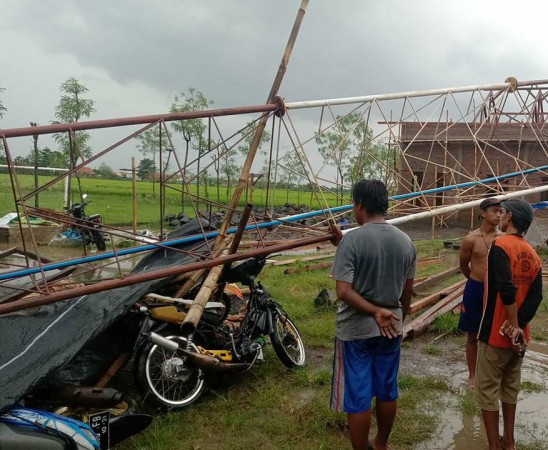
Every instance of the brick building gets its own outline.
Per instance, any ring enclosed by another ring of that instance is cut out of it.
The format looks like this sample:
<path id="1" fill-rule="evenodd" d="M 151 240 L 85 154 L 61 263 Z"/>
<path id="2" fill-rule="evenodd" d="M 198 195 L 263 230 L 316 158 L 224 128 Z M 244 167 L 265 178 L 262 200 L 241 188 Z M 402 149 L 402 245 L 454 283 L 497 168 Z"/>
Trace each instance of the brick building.
<path id="1" fill-rule="evenodd" d="M 546 130 L 543 123 L 493 122 L 432 122 L 428 123 L 410 122 L 401 122 L 399 126 L 399 135 L 398 144 L 401 150 L 398 191 L 401 194 L 472 181 L 524 170 L 548 164 Z M 548 177 L 545 172 L 537 172 L 505 180 L 471 188 L 448 191 L 416 198 L 403 203 L 398 209 L 400 213 L 406 213 L 419 207 L 423 208 L 454 204 L 507 192 L 548 184 Z M 461 211 L 445 218 L 446 221 L 470 222 L 477 213 L 477 209 Z M 548 201 L 548 192 L 526 196 L 529 202 Z"/>

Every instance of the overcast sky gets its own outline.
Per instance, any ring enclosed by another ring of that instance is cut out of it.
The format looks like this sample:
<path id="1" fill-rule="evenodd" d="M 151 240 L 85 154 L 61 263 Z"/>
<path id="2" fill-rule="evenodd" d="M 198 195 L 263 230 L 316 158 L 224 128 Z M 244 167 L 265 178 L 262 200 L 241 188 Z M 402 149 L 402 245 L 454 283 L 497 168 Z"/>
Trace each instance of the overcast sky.
<path id="1" fill-rule="evenodd" d="M 0 124 L 1 128 L 28 126 L 29 120 L 46 125 L 53 120 L 61 83 L 71 76 L 87 85 L 96 108 L 93 119 L 154 114 L 168 111 L 174 95 L 191 87 L 199 89 L 219 108 L 263 104 L 268 94 L 301 0 L 46 0 L 1 0 L 0 29 L 2 60 L 0 67 L 0 99 L 8 110 Z M 279 93 L 289 101 L 309 100 L 500 82 L 513 75 L 520 81 L 548 78 L 548 60 L 545 56 L 547 1 L 460 0 L 384 0 L 375 2 L 362 0 L 310 0 L 291 60 Z M 127 155 L 110 157 L 107 161 L 116 169 L 127 161 Z"/>

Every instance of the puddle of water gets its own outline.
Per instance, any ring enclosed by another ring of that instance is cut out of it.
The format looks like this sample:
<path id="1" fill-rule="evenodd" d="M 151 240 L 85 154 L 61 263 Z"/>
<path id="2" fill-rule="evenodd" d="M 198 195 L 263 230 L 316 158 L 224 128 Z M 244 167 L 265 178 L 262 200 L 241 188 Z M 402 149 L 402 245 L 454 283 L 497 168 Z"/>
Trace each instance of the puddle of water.
<path id="1" fill-rule="evenodd" d="M 540 447 L 548 450 L 548 347 L 534 343 L 529 346 L 522 368 L 522 381 L 529 381 L 544 387 L 544 392 L 521 392 L 518 400 L 515 431 L 516 441 L 525 443 L 533 441 L 546 443 L 544 447 Z M 459 398 L 453 395 L 449 395 L 441 400 L 444 405 L 435 409 L 435 413 L 439 418 L 440 422 L 434 434 L 435 438 L 416 447 L 415 450 L 468 450 L 486 448 L 487 442 L 480 415 L 471 415 L 463 412 L 459 403 Z M 462 371 L 454 374 L 449 381 L 450 386 L 464 393 L 464 381 L 467 377 L 467 371 Z M 501 413 L 500 426 L 502 431 L 502 415 Z"/>

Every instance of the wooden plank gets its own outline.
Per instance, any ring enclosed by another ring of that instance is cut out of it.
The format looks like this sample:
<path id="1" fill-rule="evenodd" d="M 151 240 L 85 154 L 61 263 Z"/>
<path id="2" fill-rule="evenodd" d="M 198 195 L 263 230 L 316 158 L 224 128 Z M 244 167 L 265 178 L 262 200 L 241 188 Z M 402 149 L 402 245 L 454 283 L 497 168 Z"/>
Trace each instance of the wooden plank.
<path id="1" fill-rule="evenodd" d="M 417 267 L 422 267 L 438 263 L 442 262 L 441 261 L 441 257 L 439 256 L 435 257 L 434 257 L 419 259 L 417 261 Z"/>
<path id="2" fill-rule="evenodd" d="M 451 294 L 457 289 L 464 286 L 466 279 L 464 279 L 436 293 L 430 295 L 411 304 L 410 314 L 413 314 L 429 305 L 433 304 L 437 302 L 443 298 Z"/>
<path id="3" fill-rule="evenodd" d="M 310 261 L 322 259 L 330 258 L 334 257 L 334 253 L 329 254 L 321 255 L 303 257 L 301 260 L 302 261 Z"/>
<path id="4" fill-rule="evenodd" d="M 36 278 L 35 274 L 18 278 L 12 281 L 0 285 L 0 303 L 8 303 L 14 301 L 31 294 L 37 294 L 34 292 L 29 292 L 37 286 L 43 285 L 44 279 L 40 278 L 34 283 L 30 277 Z M 67 277 L 75 271 L 76 267 L 72 266 L 59 270 L 54 270 L 49 272 L 45 279 L 45 282 L 50 282 Z"/>
<path id="5" fill-rule="evenodd" d="M 418 289 L 424 289 L 432 286 L 444 279 L 461 272 L 459 266 L 455 266 L 429 277 L 425 280 L 414 284 L 414 289 L 415 293 Z"/>
<path id="6" fill-rule="evenodd" d="M 5 250 L 1 252 L 0 253 L 0 258 L 6 257 L 16 252 L 17 252 L 17 247 L 12 247 L 12 248 Z"/>
<path id="7" fill-rule="evenodd" d="M 333 254 L 330 254 L 326 255 L 319 255 L 309 256 L 301 258 L 296 258 L 284 260 L 278 260 L 273 262 L 272 265 L 277 266 L 292 264 L 298 262 L 304 262 L 316 260 L 321 259 L 331 258 L 335 255 Z"/>
<path id="8" fill-rule="evenodd" d="M 295 259 L 291 259 L 274 261 L 271 265 L 278 266 L 292 264 L 298 261 L 297 260 L 295 257 Z"/>
<path id="9" fill-rule="evenodd" d="M 441 301 L 433 306 L 424 313 L 404 326 L 403 329 L 403 339 L 409 338 L 412 339 L 424 331 L 434 322 L 436 318 L 454 309 L 462 303 L 462 295 L 464 290 L 464 286 L 459 288 Z"/>
<path id="10" fill-rule="evenodd" d="M 17 247 L 17 252 L 30 258 L 37 261 L 41 261 L 43 263 L 47 263 L 47 264 L 56 262 L 57 261 L 44 257 L 40 257 L 36 254 L 27 250 L 26 252 L 25 249 L 21 247 Z"/>
<path id="11" fill-rule="evenodd" d="M 289 268 L 284 270 L 284 274 L 296 274 L 301 273 L 304 271 L 308 272 L 311 271 L 323 269 L 328 268 L 332 266 L 332 262 L 323 262 L 325 263 L 320 263 L 312 265 L 308 265 L 301 269 L 302 268 Z"/>

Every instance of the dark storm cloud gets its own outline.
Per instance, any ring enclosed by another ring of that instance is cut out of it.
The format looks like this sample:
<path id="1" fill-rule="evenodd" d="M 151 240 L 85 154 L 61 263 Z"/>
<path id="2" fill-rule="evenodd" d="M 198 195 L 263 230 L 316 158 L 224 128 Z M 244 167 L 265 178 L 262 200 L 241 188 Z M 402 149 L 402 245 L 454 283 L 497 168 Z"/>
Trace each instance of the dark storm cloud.
<path id="1" fill-rule="evenodd" d="M 3 0 L 0 35 L 6 50 L 0 73 L 0 87 L 8 88 L 3 98 L 9 99 L 8 112 L 3 123 L 9 122 L 12 117 L 29 117 L 19 111 L 34 103 L 48 111 L 37 118 L 40 122 L 51 120 L 54 107 L 58 100 L 60 83 L 70 76 L 84 80 L 90 89 L 90 95 L 97 100 L 97 118 L 162 112 L 168 109 L 174 94 L 195 86 L 219 107 L 242 106 L 263 103 L 269 91 L 301 0 L 164 0 L 160 1 L 144 0 L 51 0 L 40 2 L 25 0 Z M 310 0 L 280 92 L 289 101 L 308 100 L 499 82 L 512 74 L 521 80 L 546 78 L 548 63 L 540 56 L 543 49 L 541 32 L 548 7 L 541 1 L 530 2 L 530 10 L 515 7 L 508 1 L 417 1 L 391 0 L 376 2 L 356 0 Z"/>
<path id="2" fill-rule="evenodd" d="M 32 36 L 46 52 L 70 54 L 83 66 L 94 66 L 105 70 L 111 78 L 121 84 L 138 81 L 166 92 L 169 97 L 192 86 L 201 90 L 219 106 L 239 106 L 264 102 L 279 63 L 300 1 L 223 1 L 219 0 L 143 1 L 62 1 L 35 2 L 27 1 L 11 2 L 7 12 L 19 31 Z M 379 2 L 311 0 L 309 4 L 281 92 L 292 100 L 360 95 L 364 94 L 503 81 L 515 65 L 523 73 L 541 71 L 541 63 L 525 53 L 520 40 L 515 40 L 503 21 L 495 20 L 496 14 L 486 15 L 492 2 L 483 8 L 471 2 L 384 1 Z"/>

